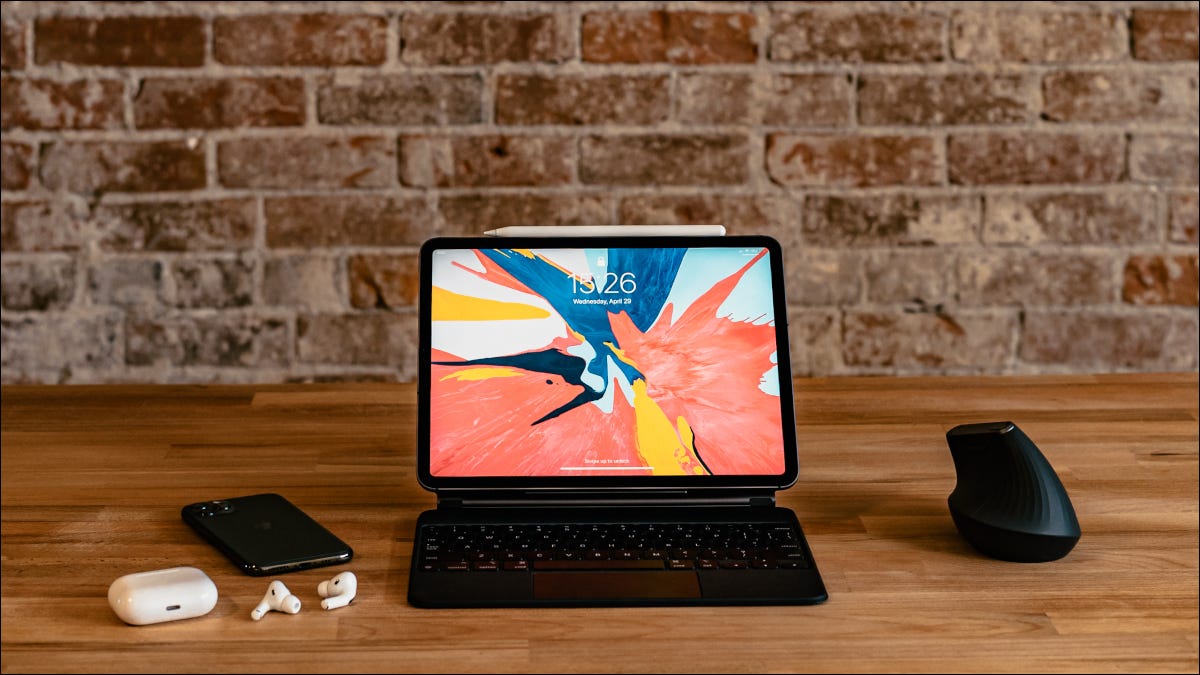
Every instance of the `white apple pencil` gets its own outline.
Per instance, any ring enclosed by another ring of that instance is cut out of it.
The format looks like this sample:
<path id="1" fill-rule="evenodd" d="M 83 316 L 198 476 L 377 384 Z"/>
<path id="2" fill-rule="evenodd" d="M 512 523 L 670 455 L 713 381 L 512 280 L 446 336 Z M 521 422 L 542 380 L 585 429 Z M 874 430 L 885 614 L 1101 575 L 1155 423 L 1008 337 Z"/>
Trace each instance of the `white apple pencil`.
<path id="1" fill-rule="evenodd" d="M 510 226 L 486 231 L 485 235 L 497 237 L 578 237 L 601 236 L 725 236 L 725 229 L 724 225 L 604 225 L 600 226 Z"/>

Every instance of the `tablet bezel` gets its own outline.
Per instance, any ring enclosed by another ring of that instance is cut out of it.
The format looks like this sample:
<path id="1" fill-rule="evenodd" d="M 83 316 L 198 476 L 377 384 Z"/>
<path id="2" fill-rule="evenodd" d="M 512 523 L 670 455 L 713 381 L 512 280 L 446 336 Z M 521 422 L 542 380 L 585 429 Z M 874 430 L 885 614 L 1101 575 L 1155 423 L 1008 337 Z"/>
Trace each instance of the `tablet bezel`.
<path id="1" fill-rule="evenodd" d="M 420 255 L 418 381 L 417 458 L 418 481 L 423 487 L 434 492 L 446 490 L 526 491 L 542 489 L 573 489 L 603 491 L 682 489 L 702 491 L 785 489 L 796 482 L 799 470 L 792 385 L 782 249 L 776 239 L 763 235 L 719 236 L 491 237 L 441 237 L 428 240 L 421 247 Z M 785 466 L 781 474 L 761 475 L 687 476 L 557 476 L 451 477 L 432 475 L 430 450 L 431 328 L 432 256 L 436 250 L 512 249 L 650 248 L 738 248 L 757 247 L 768 249 L 772 284 L 780 400 L 781 429 Z"/>

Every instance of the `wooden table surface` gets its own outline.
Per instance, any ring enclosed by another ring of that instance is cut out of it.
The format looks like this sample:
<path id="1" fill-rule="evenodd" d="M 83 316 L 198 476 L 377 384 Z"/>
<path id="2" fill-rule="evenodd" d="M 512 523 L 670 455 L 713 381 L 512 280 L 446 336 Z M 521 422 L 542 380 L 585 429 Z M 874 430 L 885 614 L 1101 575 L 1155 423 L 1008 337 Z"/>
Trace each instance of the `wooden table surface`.
<path id="1" fill-rule="evenodd" d="M 276 386 L 11 386 L 2 389 L 2 672 L 243 672 L 450 671 L 454 672 L 1105 671 L 1198 671 L 1198 385 L 1196 373 L 1156 375 L 918 378 L 838 378 L 796 381 L 802 478 L 778 500 L 799 513 L 831 597 L 819 606 L 456 610 L 419 610 L 405 603 L 415 518 L 435 500 L 417 486 L 414 471 L 415 390 L 411 385 L 352 384 Z M 1010 564 L 981 557 L 959 538 L 945 504 L 956 478 L 943 434 L 957 423 L 1013 420 L 1036 442 L 1059 473 L 1077 511 L 1084 537 L 1066 559 L 1044 564 Z M 269 581 L 243 575 L 181 522 L 178 509 L 188 502 L 268 491 L 280 491 L 353 545 L 360 592 L 352 606 L 329 612 L 319 609 L 316 585 L 338 568 L 297 572 L 283 578 L 306 606 L 295 616 L 273 613 L 256 623 L 248 617 Z M 107 607 L 106 588 L 123 574 L 183 565 L 203 568 L 220 588 L 216 609 L 202 618 L 142 627 L 125 626 Z"/>

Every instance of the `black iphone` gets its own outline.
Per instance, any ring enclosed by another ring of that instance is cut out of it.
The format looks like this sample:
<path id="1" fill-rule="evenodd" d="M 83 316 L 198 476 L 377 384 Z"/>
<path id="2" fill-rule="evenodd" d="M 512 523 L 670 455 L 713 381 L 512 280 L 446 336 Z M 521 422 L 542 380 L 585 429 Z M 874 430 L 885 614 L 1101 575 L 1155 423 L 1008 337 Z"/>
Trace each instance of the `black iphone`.
<path id="1" fill-rule="evenodd" d="M 352 548 L 280 494 L 266 493 L 190 504 L 182 508 L 182 519 L 223 553 L 248 575 L 265 576 L 349 562 L 353 555 Z"/>

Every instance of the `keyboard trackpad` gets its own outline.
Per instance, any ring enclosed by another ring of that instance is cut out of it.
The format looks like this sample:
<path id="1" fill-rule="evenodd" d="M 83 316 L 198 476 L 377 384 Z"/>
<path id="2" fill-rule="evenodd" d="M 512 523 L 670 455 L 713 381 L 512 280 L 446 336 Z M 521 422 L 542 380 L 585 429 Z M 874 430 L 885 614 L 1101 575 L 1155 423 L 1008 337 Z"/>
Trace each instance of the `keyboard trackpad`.
<path id="1" fill-rule="evenodd" d="M 634 599 L 700 598 L 701 592 L 696 573 L 692 571 L 581 571 L 577 572 L 554 572 L 534 573 L 534 597 L 538 600 L 609 600 Z"/>

